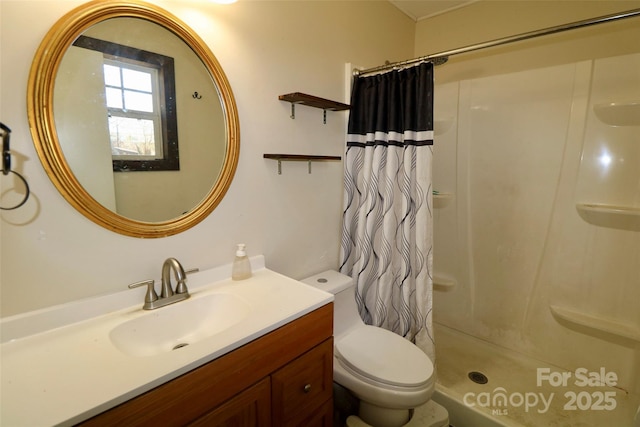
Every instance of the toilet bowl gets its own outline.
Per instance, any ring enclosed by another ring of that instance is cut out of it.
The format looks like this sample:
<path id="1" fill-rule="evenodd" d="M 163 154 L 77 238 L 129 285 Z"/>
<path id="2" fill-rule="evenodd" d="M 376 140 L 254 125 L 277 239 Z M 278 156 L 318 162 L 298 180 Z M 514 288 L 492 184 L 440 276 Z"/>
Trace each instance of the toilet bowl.
<path id="1" fill-rule="evenodd" d="M 301 280 L 306 284 L 319 288 L 334 295 L 334 382 L 345 388 L 359 400 L 358 417 L 349 417 L 351 425 L 358 425 L 380 427 L 397 427 L 409 425 L 413 409 L 427 403 L 438 406 L 435 402 L 429 402 L 435 386 L 434 366 L 428 356 L 411 342 L 392 332 L 381 328 L 364 324 L 358 313 L 354 294 L 355 290 L 353 280 L 349 277 L 330 270 Z M 439 421 L 428 424 L 420 424 L 425 427 L 448 426 L 448 417 L 440 417 Z M 438 414 L 446 413 L 443 407 Z"/>

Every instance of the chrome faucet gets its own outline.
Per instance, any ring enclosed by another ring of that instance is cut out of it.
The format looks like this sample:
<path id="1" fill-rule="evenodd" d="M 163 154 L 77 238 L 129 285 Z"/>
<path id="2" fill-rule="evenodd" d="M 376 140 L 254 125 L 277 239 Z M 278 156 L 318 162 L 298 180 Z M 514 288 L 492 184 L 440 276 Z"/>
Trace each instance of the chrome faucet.
<path id="1" fill-rule="evenodd" d="M 131 284 L 127 287 L 131 289 L 147 285 L 147 290 L 144 301 L 143 309 L 148 310 L 156 309 L 167 305 L 187 299 L 190 296 L 186 284 L 187 274 L 198 271 L 198 269 L 194 269 L 185 271 L 177 259 L 173 258 L 169 258 L 164 261 L 162 268 L 161 293 L 159 297 L 155 290 L 155 281 L 152 279 Z M 175 291 L 172 287 L 171 282 L 171 273 L 173 269 L 176 284 Z"/>

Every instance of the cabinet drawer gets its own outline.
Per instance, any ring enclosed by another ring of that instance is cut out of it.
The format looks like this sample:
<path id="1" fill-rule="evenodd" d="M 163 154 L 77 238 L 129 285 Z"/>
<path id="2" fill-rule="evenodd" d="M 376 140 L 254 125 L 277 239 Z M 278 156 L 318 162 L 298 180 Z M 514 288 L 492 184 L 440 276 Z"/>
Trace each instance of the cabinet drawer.
<path id="1" fill-rule="evenodd" d="M 272 375 L 273 425 L 282 426 L 293 426 L 300 422 L 332 397 L 333 359 L 333 338 L 330 338 L 296 359 L 288 365 L 277 371 Z"/>

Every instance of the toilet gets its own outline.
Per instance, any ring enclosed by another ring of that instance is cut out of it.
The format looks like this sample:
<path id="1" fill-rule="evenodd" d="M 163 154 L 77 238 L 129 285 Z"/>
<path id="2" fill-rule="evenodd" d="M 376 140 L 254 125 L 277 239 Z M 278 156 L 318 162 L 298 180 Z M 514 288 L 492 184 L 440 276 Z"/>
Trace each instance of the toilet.
<path id="1" fill-rule="evenodd" d="M 355 289 L 353 279 L 336 271 L 330 270 L 301 280 L 302 282 L 333 294 L 335 299 L 334 304 L 334 382 L 346 389 L 359 400 L 358 416 L 350 416 L 346 422 L 348 427 L 362 427 L 366 426 L 381 427 L 449 427 L 447 410 L 430 399 L 435 386 L 434 366 L 428 356 L 411 342 L 392 332 L 378 327 L 367 325 L 360 318 L 354 296 Z M 420 407 L 420 417 L 412 417 L 414 409 Z"/>

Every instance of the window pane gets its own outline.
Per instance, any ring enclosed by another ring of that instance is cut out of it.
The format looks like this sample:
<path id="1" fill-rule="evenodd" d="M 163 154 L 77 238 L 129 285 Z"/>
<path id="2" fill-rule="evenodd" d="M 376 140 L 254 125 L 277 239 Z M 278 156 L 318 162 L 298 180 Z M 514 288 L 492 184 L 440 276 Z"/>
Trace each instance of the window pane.
<path id="1" fill-rule="evenodd" d="M 106 91 L 106 100 L 108 108 L 116 108 L 121 109 L 123 108 L 122 99 L 122 91 L 118 89 L 112 88 L 107 87 L 105 91 Z"/>
<path id="2" fill-rule="evenodd" d="M 152 91 L 151 79 L 151 75 L 149 73 L 123 68 L 123 86 L 128 89 L 133 89 L 141 91 L 150 92 Z"/>
<path id="3" fill-rule="evenodd" d="M 119 87 L 122 86 L 120 80 L 120 68 L 115 66 L 104 64 L 104 74 L 105 84 L 109 86 L 115 86 Z"/>
<path id="4" fill-rule="evenodd" d="M 104 57 L 105 89 L 108 111 L 108 121 L 112 153 L 114 164 L 114 171 L 129 170 L 156 170 L 156 168 L 170 170 L 179 170 L 176 157 L 177 153 L 170 151 L 171 157 L 165 157 L 162 132 L 165 125 L 161 116 L 162 99 L 159 98 L 159 88 L 163 83 L 156 68 L 139 63 L 129 62 L 126 58 L 112 57 Z"/>
<path id="5" fill-rule="evenodd" d="M 137 119 L 114 116 L 109 117 L 109 127 L 111 139 L 112 154 L 114 155 L 155 156 L 156 152 L 154 134 L 154 126 L 152 120 Z"/>
<path id="6" fill-rule="evenodd" d="M 140 93 L 138 92 L 124 91 L 125 101 L 125 110 L 131 110 L 147 112 L 153 112 L 153 99 L 151 94 Z"/>

